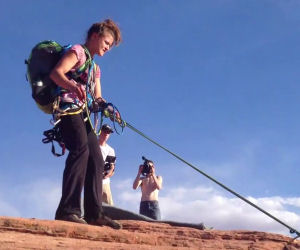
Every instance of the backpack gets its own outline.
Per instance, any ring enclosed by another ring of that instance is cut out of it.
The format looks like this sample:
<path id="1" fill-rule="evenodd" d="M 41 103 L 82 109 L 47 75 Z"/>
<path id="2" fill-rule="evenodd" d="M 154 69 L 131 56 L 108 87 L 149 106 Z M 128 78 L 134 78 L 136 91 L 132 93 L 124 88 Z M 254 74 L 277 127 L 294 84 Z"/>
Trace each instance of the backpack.
<path id="1" fill-rule="evenodd" d="M 50 79 L 49 75 L 52 70 L 67 50 L 71 48 L 71 45 L 62 46 L 56 42 L 51 40 L 46 40 L 41 42 L 34 46 L 29 57 L 25 62 L 27 65 L 27 70 L 26 79 L 30 84 L 32 92 L 32 97 L 35 101 L 38 107 L 44 112 L 48 114 L 53 114 L 53 103 L 60 92 L 60 88 Z M 92 61 L 91 57 L 88 51 L 84 45 L 83 47 L 87 56 L 86 62 L 77 70 L 73 73 L 69 74 L 71 78 L 76 79 L 91 65 Z"/>

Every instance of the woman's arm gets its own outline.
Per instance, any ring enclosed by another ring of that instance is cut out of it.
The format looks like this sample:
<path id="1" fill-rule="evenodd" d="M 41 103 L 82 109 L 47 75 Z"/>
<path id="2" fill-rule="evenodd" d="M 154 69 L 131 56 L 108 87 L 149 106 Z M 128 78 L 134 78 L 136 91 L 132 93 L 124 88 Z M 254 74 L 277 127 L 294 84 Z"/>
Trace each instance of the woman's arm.
<path id="1" fill-rule="evenodd" d="M 102 94 L 101 85 L 100 77 L 101 76 L 95 78 L 95 97 L 96 99 L 101 98 L 102 98 Z M 100 70 L 98 65 L 95 65 L 97 71 L 99 71 Z"/>
<path id="2" fill-rule="evenodd" d="M 66 77 L 66 73 L 70 71 L 76 64 L 78 61 L 76 54 L 72 51 L 68 51 L 57 64 L 51 72 L 50 74 L 50 78 L 59 86 L 72 92 L 75 92 L 79 98 L 79 99 L 84 100 L 85 100 L 85 91 L 80 86 L 80 84 L 77 84 L 74 80 L 70 80 Z"/>

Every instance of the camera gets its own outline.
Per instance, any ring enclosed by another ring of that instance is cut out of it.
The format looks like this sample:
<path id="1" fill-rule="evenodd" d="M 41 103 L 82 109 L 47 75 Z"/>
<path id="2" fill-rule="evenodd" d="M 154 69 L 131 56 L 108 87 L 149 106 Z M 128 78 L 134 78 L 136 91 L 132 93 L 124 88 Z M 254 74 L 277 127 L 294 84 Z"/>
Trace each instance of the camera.
<path id="1" fill-rule="evenodd" d="M 116 158 L 115 156 L 110 156 L 108 155 L 105 160 L 104 170 L 103 174 L 104 178 L 110 171 L 112 167 L 112 164 L 115 164 Z"/>
<path id="2" fill-rule="evenodd" d="M 153 163 L 152 161 L 147 159 L 143 156 L 142 155 L 142 160 L 144 160 L 143 166 L 142 173 L 143 176 L 147 176 L 150 172 L 151 171 L 151 167 Z"/>

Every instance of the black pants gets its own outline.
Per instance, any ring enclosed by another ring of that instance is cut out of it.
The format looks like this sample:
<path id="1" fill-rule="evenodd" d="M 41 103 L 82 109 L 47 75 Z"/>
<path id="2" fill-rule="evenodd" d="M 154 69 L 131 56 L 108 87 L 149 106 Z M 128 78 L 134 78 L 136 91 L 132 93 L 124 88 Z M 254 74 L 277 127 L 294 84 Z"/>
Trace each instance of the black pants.
<path id="1" fill-rule="evenodd" d="M 102 180 L 104 165 L 103 158 L 98 143 L 97 138 L 90 125 L 89 122 L 84 122 L 83 114 L 78 114 L 76 115 L 68 115 L 61 118 L 61 133 L 66 147 L 69 151 L 69 154 L 67 158 L 63 175 L 62 194 L 61 200 L 56 212 L 56 218 L 68 214 L 76 214 L 81 217 L 81 211 L 80 207 L 81 203 L 81 193 L 84 186 L 84 210 L 86 219 L 96 219 L 102 211 Z"/>

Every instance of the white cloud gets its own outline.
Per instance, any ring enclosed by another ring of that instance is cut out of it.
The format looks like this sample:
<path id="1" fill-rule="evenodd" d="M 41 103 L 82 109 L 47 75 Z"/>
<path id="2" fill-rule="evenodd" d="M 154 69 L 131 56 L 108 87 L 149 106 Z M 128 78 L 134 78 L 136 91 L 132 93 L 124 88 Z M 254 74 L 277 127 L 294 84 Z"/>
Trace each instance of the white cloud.
<path id="1" fill-rule="evenodd" d="M 284 204 L 285 204 L 293 206 L 300 208 L 300 198 L 288 198 L 282 201 Z"/>
<path id="2" fill-rule="evenodd" d="M 43 218 L 54 218 L 54 214 L 60 200 L 61 192 L 61 184 L 46 179 L 42 179 L 32 183 L 25 187 L 21 196 L 19 197 L 29 206 L 28 210 L 28 214 L 30 217 Z M 30 212 L 34 206 L 34 213 Z"/>
<path id="3" fill-rule="evenodd" d="M 211 187 L 204 187 L 200 186 L 193 188 L 179 187 L 173 188 L 165 186 L 163 193 L 161 191 L 159 199 L 163 220 L 171 220 L 184 222 L 197 223 L 203 222 L 207 226 L 222 230 L 239 230 L 237 229 L 247 230 L 264 231 L 289 235 L 289 230 L 285 227 L 240 199 L 235 197 L 230 197 L 226 194 L 216 190 Z M 300 228 L 300 210 L 298 213 L 291 211 L 290 206 L 300 207 L 300 197 L 262 197 L 258 198 L 250 197 L 245 197 L 251 202 L 260 207 L 286 224 L 296 229 Z M 123 187 L 122 189 L 115 189 L 113 194 L 115 198 L 116 206 L 137 212 L 141 193 L 136 191 L 129 191 Z M 131 181 L 126 182 L 131 184 Z"/>
<path id="4" fill-rule="evenodd" d="M 206 225 L 221 230 L 250 230 L 271 232 L 289 235 L 289 230 L 282 225 L 238 198 L 230 196 L 226 193 L 221 192 L 212 187 L 196 186 L 198 187 L 188 188 L 183 186 L 174 188 L 165 185 L 160 194 L 159 200 L 163 219 L 185 222 L 196 223 L 202 222 Z M 61 194 L 61 184 L 46 179 L 42 179 L 22 186 L 16 186 L 14 190 L 9 190 L 4 193 L 7 193 L 6 200 L 3 195 L 4 189 L 0 195 L 0 215 L 5 216 L 32 217 L 44 219 L 53 219 Z M 268 212 L 296 230 L 300 228 L 300 197 L 277 197 L 246 197 L 250 201 Z M 139 205 L 141 194 L 140 190 L 133 190 L 131 186 L 133 181 L 129 179 L 119 181 L 115 179 L 111 182 L 114 201 L 116 206 L 135 212 L 138 212 Z M 19 197 L 16 199 L 9 199 L 9 196 Z"/>
<path id="5" fill-rule="evenodd" d="M 52 181 L 47 179 L 41 179 L 37 180 L 33 180 L 32 182 L 16 185 L 12 188 L 6 189 L 3 186 L 1 190 L 2 194 L 0 197 L 0 214 L 7 216 L 13 216 L 30 217 L 44 219 L 53 219 L 56 209 L 58 205 L 61 193 L 61 184 Z"/>

